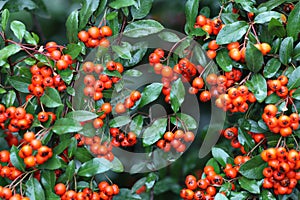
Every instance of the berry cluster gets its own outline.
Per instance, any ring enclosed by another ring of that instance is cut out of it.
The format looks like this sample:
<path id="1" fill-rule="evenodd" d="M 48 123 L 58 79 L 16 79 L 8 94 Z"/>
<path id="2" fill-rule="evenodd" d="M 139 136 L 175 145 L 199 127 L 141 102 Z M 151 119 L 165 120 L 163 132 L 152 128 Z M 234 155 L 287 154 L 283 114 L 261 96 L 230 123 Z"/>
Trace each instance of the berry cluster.
<path id="1" fill-rule="evenodd" d="M 231 145 L 233 148 L 240 149 L 242 153 L 246 153 L 244 149 L 244 146 L 239 142 L 238 137 L 238 129 L 235 127 L 230 127 L 220 131 L 221 135 L 222 135 L 227 139 L 231 140 Z"/>
<path id="2" fill-rule="evenodd" d="M 55 122 L 56 118 L 56 115 L 52 112 L 48 112 L 42 111 L 38 113 L 38 117 L 37 115 L 39 121 L 42 122 L 47 122 L 51 117 L 51 124 Z"/>
<path id="3" fill-rule="evenodd" d="M 199 15 L 198 17 L 197 15 L 196 21 L 194 27 L 197 28 L 201 28 L 205 31 L 210 35 L 212 34 L 214 35 L 218 35 L 219 31 L 225 26 L 222 22 L 220 18 L 210 19 L 203 15 Z"/>
<path id="4" fill-rule="evenodd" d="M 270 130 L 272 132 L 276 134 L 280 133 L 281 136 L 286 137 L 292 134 L 293 130 L 297 130 L 299 126 L 299 116 L 297 113 L 293 113 L 288 116 L 283 114 L 281 114 L 277 119 L 276 115 L 278 111 L 277 107 L 273 104 L 269 104 L 264 108 L 264 112 L 262 116 L 262 118 Z"/>
<path id="5" fill-rule="evenodd" d="M 117 114 L 121 114 L 126 112 L 126 109 L 132 108 L 137 101 L 141 98 L 141 93 L 139 91 L 133 90 L 130 94 L 130 96 L 129 97 L 125 99 L 123 103 L 121 102 L 117 103 L 115 106 L 115 111 Z"/>
<path id="6" fill-rule="evenodd" d="M 26 132 L 23 137 L 24 143 L 20 150 L 18 154 L 23 160 L 24 158 L 24 162 L 27 168 L 36 167 L 34 166 L 42 164 L 44 163 L 49 159 L 51 158 L 53 154 L 52 149 L 47 146 L 43 146 L 41 140 L 37 139 L 34 133 L 32 132 Z"/>
<path id="7" fill-rule="evenodd" d="M 210 59 L 214 59 L 216 57 L 217 53 L 216 51 L 219 47 L 219 46 L 216 42 L 216 40 L 211 40 L 208 44 L 208 49 L 206 53 L 207 55 Z"/>
<path id="8" fill-rule="evenodd" d="M 64 70 L 71 66 L 73 62 L 72 57 L 68 54 L 63 54 L 61 46 L 58 46 L 56 42 L 48 42 L 46 45 L 45 50 L 46 48 L 46 56 L 47 56 L 56 62 L 56 68 L 59 70 Z"/>
<path id="9" fill-rule="evenodd" d="M 274 193 L 277 195 L 291 194 L 293 190 L 296 186 L 298 181 L 300 180 L 300 174 L 299 170 L 300 166 L 300 157 L 299 152 L 293 149 L 287 151 L 285 147 L 279 147 L 277 148 L 270 148 L 265 150 L 260 154 L 263 160 L 268 163 L 268 167 L 263 170 L 263 174 L 265 178 L 263 184 L 263 188 L 271 189 L 274 188 Z"/>
<path id="10" fill-rule="evenodd" d="M 125 133 L 121 132 L 119 128 L 110 128 L 110 135 L 113 137 L 111 141 L 111 144 L 116 147 L 127 147 L 134 146 L 137 142 L 137 135 L 133 132 L 128 132 L 125 136 Z"/>
<path id="11" fill-rule="evenodd" d="M 161 149 L 166 152 L 168 152 L 172 149 L 171 148 L 175 149 L 175 151 L 181 153 L 185 151 L 186 149 L 186 144 L 184 143 L 188 143 L 193 142 L 195 137 L 193 132 L 189 131 L 185 132 L 182 130 L 177 129 L 174 133 L 170 131 L 165 132 L 163 138 L 156 142 L 157 147 Z"/>
<path id="12" fill-rule="evenodd" d="M 85 86 L 84 91 L 85 96 L 90 97 L 97 101 L 103 98 L 103 90 L 112 88 L 113 84 L 119 82 L 120 78 L 114 76 L 110 76 L 106 74 L 103 74 L 104 69 L 103 65 L 99 64 L 95 64 L 92 62 L 88 61 L 83 64 L 82 68 L 83 70 L 86 74 L 84 77 L 84 82 Z M 124 72 L 124 68 L 122 64 L 118 62 L 110 61 L 106 63 L 106 69 L 109 71 L 116 71 L 120 73 Z M 96 81 L 95 75 L 99 77 Z"/>
<path id="13" fill-rule="evenodd" d="M 9 131 L 5 131 L 4 134 L 6 135 L 4 139 L 5 139 L 9 147 L 12 147 L 14 144 L 14 146 L 18 146 L 19 142 L 17 135 L 11 134 L 13 133 Z"/>
<path id="14" fill-rule="evenodd" d="M 232 147 L 235 148 L 242 148 L 242 147 L 238 142 L 238 138 L 237 140 L 238 134 L 238 129 L 235 127 L 229 127 L 221 131 L 221 135 L 223 135 L 226 139 L 231 140 Z M 251 135 L 252 139 L 254 140 L 256 144 L 260 142 L 264 139 L 265 139 L 265 135 L 262 133 L 255 133 L 248 131 L 248 134 Z M 243 149 L 240 150 L 244 151 Z"/>
<path id="15" fill-rule="evenodd" d="M 210 101 L 212 97 L 216 98 L 225 93 L 228 87 L 232 86 L 236 81 L 239 81 L 242 75 L 241 71 L 234 69 L 230 72 L 226 72 L 225 75 L 219 75 L 212 73 L 213 74 L 208 74 L 206 78 L 206 83 L 211 86 L 211 87 L 210 91 L 206 90 L 203 90 L 200 94 L 199 98 L 201 102 L 205 102 Z M 204 82 L 203 78 L 199 76 L 200 77 L 195 77 L 192 82 L 192 87 L 189 88 L 189 93 L 192 94 L 197 94 L 204 86 Z"/>
<path id="16" fill-rule="evenodd" d="M 237 177 L 240 167 L 240 166 L 249 160 L 250 160 L 250 157 L 248 156 L 243 156 L 239 155 L 234 158 L 234 162 L 235 166 L 231 165 L 233 164 L 227 163 L 224 169 L 223 170 L 225 174 L 228 178 L 233 179 Z M 235 186 L 232 182 L 232 190 L 236 189 L 235 188 Z"/>
<path id="17" fill-rule="evenodd" d="M 267 82 L 268 90 L 268 95 L 270 95 L 274 93 L 278 94 L 276 95 L 282 98 L 286 98 L 289 95 L 291 98 L 293 93 L 296 89 L 293 89 L 289 91 L 287 87 L 288 79 L 285 75 L 281 75 L 276 79 L 272 80 L 268 80 Z"/>
<path id="18" fill-rule="evenodd" d="M 253 93 L 249 91 L 247 86 L 243 85 L 242 85 L 237 88 L 233 87 L 229 88 L 227 94 L 221 94 L 216 100 L 216 106 L 223 109 L 225 111 L 229 110 L 229 111 L 233 113 L 236 112 L 245 112 L 247 111 L 249 106 L 248 103 L 253 103 L 257 100 L 256 99 Z"/>
<path id="19" fill-rule="evenodd" d="M 104 103 L 100 106 L 102 107 L 98 110 L 98 112 L 102 112 L 103 114 L 98 117 L 97 118 L 93 120 L 93 126 L 96 130 L 97 129 L 101 128 L 104 124 L 103 119 L 105 119 L 107 115 L 111 113 L 112 109 L 112 107 L 110 103 Z"/>
<path id="20" fill-rule="evenodd" d="M 239 42 L 232 42 L 227 45 L 227 50 L 228 48 L 229 52 L 228 54 L 231 59 L 235 61 L 239 62 L 239 61 L 244 63 L 245 61 L 246 52 L 246 48 L 244 45 L 241 49 L 240 46 L 241 46 Z M 263 55 L 264 55 L 268 54 L 271 50 L 271 46 L 267 43 L 258 43 L 254 45 L 258 50 L 260 50 Z"/>
<path id="21" fill-rule="evenodd" d="M 8 165 L 6 166 L 2 166 L 0 163 L 0 176 L 4 178 L 7 178 L 13 181 L 14 180 L 18 178 L 22 173 L 22 172 L 13 166 Z M 3 163 L 9 164 L 10 160 L 10 152 L 6 150 L 2 150 L 1 152 L 0 150 L 0 162 Z"/>
<path id="22" fill-rule="evenodd" d="M 62 183 L 59 183 L 55 185 L 54 189 L 55 193 L 61 197 L 61 200 L 77 199 L 80 200 L 108 200 L 114 198 L 112 197 L 116 195 L 119 193 L 119 189 L 118 185 L 114 184 L 111 185 L 105 181 L 101 181 L 98 185 L 100 192 L 96 192 L 89 188 L 85 188 L 81 191 L 80 192 L 76 192 L 73 190 L 67 190 L 66 185 Z"/>
<path id="23" fill-rule="evenodd" d="M 99 136 L 87 137 L 81 136 L 81 139 L 85 145 L 89 146 L 90 151 L 97 157 L 100 158 L 104 158 L 110 161 L 113 161 L 114 159 L 114 155 L 112 152 L 112 148 L 113 148 L 112 144 L 107 144 L 109 143 L 105 142 L 102 143 L 101 139 Z"/>
<path id="24" fill-rule="evenodd" d="M 83 30 L 78 33 L 78 37 L 80 41 L 84 42 L 85 46 L 87 47 L 94 48 L 99 46 L 104 47 L 108 47 L 110 44 L 109 40 L 106 37 L 112 36 L 112 31 L 110 27 L 108 26 L 103 26 L 99 28 L 94 26 L 88 29 L 88 31 Z"/>
<path id="25" fill-rule="evenodd" d="M 211 199 L 217 194 L 217 190 L 216 187 L 220 187 L 223 183 L 224 181 L 223 177 L 215 172 L 213 167 L 208 165 L 204 168 L 205 178 L 200 178 L 202 179 L 197 180 L 195 176 L 191 175 L 188 175 L 185 180 L 185 182 L 186 188 L 182 189 L 180 192 L 180 197 L 181 197 L 186 200 L 194 200 Z"/>
<path id="26" fill-rule="evenodd" d="M 164 58 L 164 51 L 159 48 L 154 50 L 154 52 L 149 55 L 149 62 L 151 66 L 153 66 L 154 71 L 156 74 L 160 74 L 162 77 L 161 81 L 163 85 L 162 92 L 165 96 L 165 102 L 170 103 L 170 96 L 171 88 L 172 84 L 171 83 L 179 78 L 179 74 L 183 77 L 182 81 L 187 82 L 189 82 L 193 76 L 197 75 L 197 68 L 199 72 L 200 71 L 203 70 L 203 66 L 196 66 L 186 58 L 182 58 L 172 69 L 170 66 L 166 66 L 161 63 L 161 59 Z"/>
<path id="27" fill-rule="evenodd" d="M 3 198 L 5 200 L 30 200 L 30 198 L 28 197 L 23 196 L 19 194 L 15 194 L 15 193 L 13 194 L 12 190 L 9 188 L 0 186 L 0 198 Z"/>
<path id="28" fill-rule="evenodd" d="M 7 108 L 2 104 L 0 104 L 0 125 L 1 129 L 5 130 L 7 129 L 11 132 L 17 132 L 20 130 L 24 130 L 29 129 L 34 119 L 33 115 L 29 113 L 27 113 L 25 109 L 22 107 L 17 107 L 17 108 L 13 106 Z M 9 120 L 9 123 L 5 123 L 8 122 Z"/>
<path id="29" fill-rule="evenodd" d="M 46 66 L 38 67 L 38 65 L 34 65 L 30 67 L 30 71 L 32 75 L 31 82 L 32 83 L 28 86 L 28 90 L 32 94 L 27 97 L 27 100 L 32 97 L 32 95 L 36 96 L 37 97 L 41 97 L 44 93 L 45 88 L 48 87 L 54 87 L 58 89 L 58 91 L 62 92 L 66 89 L 66 85 L 64 81 L 62 79 L 59 74 L 57 74 L 53 76 L 53 71 L 51 67 Z"/>

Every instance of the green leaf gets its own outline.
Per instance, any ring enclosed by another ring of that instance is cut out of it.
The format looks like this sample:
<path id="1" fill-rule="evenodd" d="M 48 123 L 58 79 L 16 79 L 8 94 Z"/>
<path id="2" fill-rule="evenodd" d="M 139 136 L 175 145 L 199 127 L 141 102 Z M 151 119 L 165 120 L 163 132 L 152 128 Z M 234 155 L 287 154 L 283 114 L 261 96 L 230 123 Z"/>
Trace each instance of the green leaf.
<path id="1" fill-rule="evenodd" d="M 4 9 L 2 12 L 1 18 L 1 22 L 2 30 L 5 31 L 6 29 L 7 24 L 9 19 L 10 13 L 8 9 Z"/>
<path id="2" fill-rule="evenodd" d="M 43 170 L 41 173 L 41 183 L 42 185 L 45 190 L 46 194 L 52 192 L 52 187 L 53 189 L 55 185 L 56 177 L 55 172 L 50 170 Z"/>
<path id="3" fill-rule="evenodd" d="M 158 36 L 163 40 L 168 42 L 172 42 L 174 43 L 179 41 L 180 39 L 175 33 L 167 31 L 165 31 L 158 34 Z"/>
<path id="4" fill-rule="evenodd" d="M 145 17 L 149 14 L 150 11 L 152 6 L 153 0 L 139 0 L 138 3 L 137 7 L 131 7 L 131 14 L 134 20 L 135 19 L 141 19 Z"/>
<path id="5" fill-rule="evenodd" d="M 248 12 L 252 12 L 256 11 L 253 9 L 255 9 L 254 6 L 255 1 L 249 0 L 235 0 L 235 2 L 239 4 L 242 8 L 244 10 Z"/>
<path id="6" fill-rule="evenodd" d="M 224 194 L 218 193 L 217 193 L 214 198 L 214 200 L 228 200 L 228 199 Z"/>
<path id="7" fill-rule="evenodd" d="M 248 127 L 242 126 L 244 125 L 239 123 L 239 129 L 238 140 L 243 146 L 247 145 L 248 147 L 253 148 L 255 145 L 254 141 L 251 136 L 252 135 L 249 135 L 247 131 L 250 131 L 250 127 L 251 129 L 249 122 L 243 119 L 241 121 L 243 121 L 242 123 L 248 124 L 245 126 L 249 126 Z M 240 122 L 240 120 L 238 121 Z"/>
<path id="8" fill-rule="evenodd" d="M 187 25 L 189 31 L 190 31 L 194 28 L 194 24 L 197 16 L 198 14 L 199 4 L 199 0 L 187 0 L 186 4 L 185 5 L 186 24 L 186 27 Z"/>
<path id="9" fill-rule="evenodd" d="M 11 85 L 18 91 L 24 93 L 29 93 L 28 88 L 28 87 L 31 82 L 32 81 L 28 78 L 17 76 L 10 76 L 8 79 Z"/>
<path id="10" fill-rule="evenodd" d="M 76 132 L 80 131 L 82 128 L 82 127 L 79 122 L 73 119 L 67 118 L 63 118 L 56 120 L 56 121 L 52 129 L 55 133 L 59 135 L 67 133 Z"/>
<path id="11" fill-rule="evenodd" d="M 70 118 L 80 122 L 82 122 L 94 119 L 98 117 L 98 115 L 92 112 L 87 111 L 83 110 L 76 110 L 78 111 L 73 111 L 69 113 L 64 117 L 69 118 Z"/>
<path id="12" fill-rule="evenodd" d="M 207 6 L 203 7 L 202 7 L 199 13 L 200 14 L 206 16 L 208 19 L 210 16 L 210 12 L 211 14 L 210 8 Z"/>
<path id="13" fill-rule="evenodd" d="M 21 171 L 24 171 L 25 169 L 25 165 L 23 159 L 20 158 L 18 154 L 19 151 L 17 147 L 16 146 L 12 146 L 10 152 L 10 161 L 12 165 Z"/>
<path id="14" fill-rule="evenodd" d="M 95 136 L 96 132 L 96 129 L 94 128 L 92 123 L 86 123 L 85 125 L 84 123 L 82 130 L 78 132 L 80 133 L 80 134 L 87 137 L 91 137 Z"/>
<path id="15" fill-rule="evenodd" d="M 59 70 L 58 73 L 61 77 L 65 83 L 70 84 L 72 80 L 73 76 L 73 71 L 69 68 L 68 68 L 64 70 Z"/>
<path id="16" fill-rule="evenodd" d="M 35 37 L 34 37 L 29 33 L 31 32 L 26 31 L 24 37 L 25 41 L 29 44 L 36 45 L 38 44 L 38 42 Z"/>
<path id="17" fill-rule="evenodd" d="M 198 37 L 199 36 L 200 37 L 206 35 L 208 35 L 206 31 L 205 31 L 201 28 L 193 28 L 190 32 L 189 34 L 190 36 L 194 36 Z"/>
<path id="18" fill-rule="evenodd" d="M 285 29 L 283 25 L 279 20 L 272 18 L 268 25 L 268 31 L 273 34 L 281 38 L 285 37 L 286 33 Z"/>
<path id="19" fill-rule="evenodd" d="M 78 171 L 77 175 L 85 177 L 91 177 L 97 174 L 106 172 L 112 168 L 112 164 L 107 160 L 103 158 L 93 158 L 93 159 L 89 161 L 82 164 Z"/>
<path id="20" fill-rule="evenodd" d="M 185 89 L 183 84 L 181 80 L 182 79 L 178 79 L 172 83 L 171 91 L 170 94 L 171 106 L 173 110 L 175 113 L 178 112 L 179 109 L 181 105 L 184 101 L 185 93 Z"/>
<path id="21" fill-rule="evenodd" d="M 0 94 L 3 94 L 7 92 L 5 89 L 1 88 L 0 89 Z"/>
<path id="22" fill-rule="evenodd" d="M 85 162 L 90 161 L 93 157 L 89 151 L 85 148 L 78 148 L 76 152 L 74 153 L 74 157 L 81 162 Z"/>
<path id="23" fill-rule="evenodd" d="M 149 146 L 153 144 L 159 140 L 162 137 L 166 130 L 167 124 L 167 118 L 162 118 L 155 120 L 153 124 L 150 127 L 146 128 L 144 132 L 143 133 L 143 145 L 145 146 Z"/>
<path id="24" fill-rule="evenodd" d="M 138 77 L 142 75 L 143 73 L 141 71 L 133 69 L 129 69 L 131 70 L 127 70 L 124 74 L 124 76 Z"/>
<path id="25" fill-rule="evenodd" d="M 112 49 L 119 57 L 123 59 L 127 59 L 130 60 L 132 58 L 130 50 L 131 50 L 131 45 L 127 42 L 122 42 L 122 44 L 120 45 L 114 45 L 113 44 Z"/>
<path id="26" fill-rule="evenodd" d="M 5 107 L 9 107 L 13 105 L 16 99 L 16 93 L 12 90 L 9 91 L 1 98 L 2 100 L 1 99 L 2 103 L 3 103 L 7 106 Z"/>
<path id="27" fill-rule="evenodd" d="M 45 200 L 45 194 L 43 189 L 41 185 L 37 179 L 33 177 L 31 177 L 26 183 L 26 196 L 30 198 L 30 200 Z"/>
<path id="28" fill-rule="evenodd" d="M 217 36 L 216 40 L 218 44 L 226 44 L 237 41 L 242 38 L 247 31 L 247 30 L 249 26 L 245 21 L 240 21 L 229 24 L 228 24 L 223 28 L 222 28 Z"/>
<path id="29" fill-rule="evenodd" d="M 60 158 L 57 156 L 53 156 L 44 163 L 38 166 L 39 169 L 43 169 L 52 170 L 59 169 L 61 166 Z"/>
<path id="30" fill-rule="evenodd" d="M 130 132 L 131 131 L 138 135 L 141 133 L 143 126 L 143 117 L 140 115 L 138 115 L 134 117 L 131 122 L 129 128 L 130 128 Z"/>
<path id="31" fill-rule="evenodd" d="M 271 10 L 280 5 L 286 2 L 288 0 L 269 0 L 259 5 L 258 8 L 262 8 L 265 7 L 268 9 L 266 10 Z"/>
<path id="32" fill-rule="evenodd" d="M 102 13 L 106 7 L 107 1 L 108 0 L 101 0 L 99 5 L 97 9 L 94 13 L 94 14 L 97 18 L 101 13 L 102 15 Z"/>
<path id="33" fill-rule="evenodd" d="M 176 113 L 176 115 L 171 117 L 171 121 L 174 125 L 179 127 L 180 128 L 191 130 L 195 129 L 199 126 L 198 125 L 196 121 L 192 116 L 182 113 Z"/>
<path id="34" fill-rule="evenodd" d="M 233 200 L 246 200 L 248 196 L 249 196 L 251 195 L 247 192 L 245 191 L 233 192 L 234 191 L 230 192 L 230 199 Z"/>
<path id="35" fill-rule="evenodd" d="M 133 66 L 139 63 L 143 58 L 146 53 L 148 48 L 148 44 L 145 42 L 138 42 L 132 46 L 131 53 L 132 58 L 129 60 L 124 60 L 123 65 L 124 67 L 128 67 Z M 125 74 L 127 72 L 126 70 Z"/>
<path id="36" fill-rule="evenodd" d="M 75 164 L 74 160 L 71 160 L 68 164 L 68 166 L 66 168 L 65 173 L 64 173 L 58 178 L 57 182 L 62 182 L 64 183 L 68 181 L 72 180 L 73 177 L 75 173 Z"/>
<path id="37" fill-rule="evenodd" d="M 281 65 L 280 61 L 278 59 L 274 58 L 273 58 L 269 60 L 264 68 L 263 73 L 265 78 L 270 78 L 274 77 L 279 69 L 280 69 Z"/>
<path id="38" fill-rule="evenodd" d="M 147 178 L 148 177 L 145 177 L 141 178 L 135 182 L 131 189 L 131 192 L 134 193 L 140 188 L 145 185 Z"/>
<path id="39" fill-rule="evenodd" d="M 300 88 L 297 88 L 299 89 L 295 89 L 297 90 L 293 92 L 292 97 L 295 99 L 300 100 Z"/>
<path id="40" fill-rule="evenodd" d="M 286 29 L 287 29 L 287 35 L 291 37 L 296 41 L 298 38 L 298 34 L 300 31 L 300 2 L 298 2 L 295 6 L 291 13 L 290 13 L 288 17 Z"/>
<path id="41" fill-rule="evenodd" d="M 261 193 L 262 199 L 263 200 L 276 200 L 276 199 L 273 194 L 273 193 L 268 190 L 262 190 L 262 195 Z"/>
<path id="42" fill-rule="evenodd" d="M 261 24 L 271 21 L 271 19 L 280 19 L 281 15 L 281 13 L 273 11 L 265 11 L 267 12 L 263 12 L 259 14 L 255 17 L 254 22 L 258 24 Z"/>
<path id="43" fill-rule="evenodd" d="M 66 90 L 69 95 L 74 96 L 75 96 L 76 92 L 74 88 L 69 86 L 68 86 Z"/>
<path id="44" fill-rule="evenodd" d="M 79 12 L 79 30 L 81 30 L 85 27 L 93 13 L 98 7 L 99 3 L 99 0 L 83 0 L 83 5 L 80 11 Z M 77 32 L 76 33 L 77 35 Z"/>
<path id="45" fill-rule="evenodd" d="M 5 47 L 0 50 L 0 61 L 3 60 L 1 61 L 6 61 L 8 57 L 9 57 L 17 53 L 21 50 L 20 46 L 15 44 L 11 44 Z"/>
<path id="46" fill-rule="evenodd" d="M 120 116 L 116 117 L 109 121 L 109 126 L 112 127 L 120 127 L 125 125 L 131 122 L 131 118 L 128 116 Z"/>
<path id="47" fill-rule="evenodd" d="M 78 26 L 79 26 L 79 14 L 78 10 L 74 10 L 68 17 L 65 26 L 66 24 L 66 32 L 67 38 L 70 43 L 79 41 L 78 40 L 77 35 L 79 31 L 80 30 Z"/>
<path id="48" fill-rule="evenodd" d="M 141 96 L 142 96 L 139 104 L 139 108 L 140 108 L 156 100 L 159 96 L 161 92 L 163 85 L 160 83 L 153 83 L 145 87 L 143 91 Z"/>
<path id="49" fill-rule="evenodd" d="M 21 22 L 16 20 L 14 21 L 12 21 L 10 27 L 16 37 L 21 41 L 25 33 L 26 29 L 25 25 Z"/>
<path id="50" fill-rule="evenodd" d="M 226 166 L 227 160 L 230 157 L 229 154 L 222 149 L 218 147 L 213 147 L 212 150 L 212 154 L 215 159 L 224 167 Z"/>
<path id="51" fill-rule="evenodd" d="M 219 174 L 220 172 L 220 168 L 218 162 L 215 160 L 217 159 L 211 158 L 207 161 L 206 166 L 212 166 L 214 168 L 215 172 Z"/>
<path id="52" fill-rule="evenodd" d="M 32 10 L 38 7 L 37 6 L 32 0 L 25 0 L 27 1 L 21 0 L 13 0 L 15 1 L 10 1 L 6 2 L 2 9 L 6 9 L 10 11 L 11 12 L 15 12 L 27 10 Z"/>
<path id="53" fill-rule="evenodd" d="M 251 79 L 251 80 L 246 82 L 247 84 L 245 85 L 249 86 L 250 91 L 254 94 L 258 102 L 263 102 L 267 96 L 267 84 L 265 78 L 260 74 L 254 74 Z"/>
<path id="54" fill-rule="evenodd" d="M 253 120 L 249 119 L 247 120 L 250 125 L 251 126 L 250 131 L 254 133 L 261 133 L 265 132 L 265 130 L 261 128 L 258 124 L 259 123 Z"/>
<path id="55" fill-rule="evenodd" d="M 113 71 L 110 71 L 106 69 L 103 71 L 103 74 L 105 74 L 109 76 L 114 76 L 120 78 L 122 78 L 122 76 L 117 70 Z"/>
<path id="56" fill-rule="evenodd" d="M 121 161 L 115 156 L 113 161 L 111 162 L 112 164 L 112 169 L 111 169 L 113 172 L 120 173 L 124 171 L 124 167 Z"/>
<path id="57" fill-rule="evenodd" d="M 115 19 L 118 15 L 118 12 L 111 12 L 106 15 L 106 20 L 111 20 Z"/>
<path id="58" fill-rule="evenodd" d="M 72 44 L 68 44 L 64 50 L 64 51 L 65 54 L 69 54 L 72 58 L 73 59 L 77 58 L 80 53 L 81 53 L 82 49 L 82 47 L 81 46 L 77 44 L 71 43 Z"/>
<path id="59" fill-rule="evenodd" d="M 293 59 L 297 61 L 300 61 L 300 41 L 296 46 L 293 51 Z"/>
<path id="60" fill-rule="evenodd" d="M 246 178 L 246 177 L 242 177 L 239 179 L 239 183 L 242 188 L 250 192 L 251 193 L 256 194 L 260 194 L 260 186 L 256 180 L 251 180 Z"/>
<path id="61" fill-rule="evenodd" d="M 287 85 L 288 89 L 290 90 L 296 88 L 298 88 L 300 85 L 300 67 L 297 67 L 291 74 L 290 76 L 289 74 L 289 81 Z"/>
<path id="62" fill-rule="evenodd" d="M 221 15 L 221 19 L 223 23 L 228 24 L 235 22 L 236 22 L 239 16 L 238 14 L 234 13 L 222 13 Z"/>
<path id="63" fill-rule="evenodd" d="M 170 177 L 167 177 L 163 179 L 158 181 L 157 182 L 154 187 L 154 194 L 157 195 L 164 193 L 172 189 L 171 187 L 178 186 L 176 183 L 175 185 L 176 181 L 175 179 Z"/>
<path id="64" fill-rule="evenodd" d="M 275 93 L 274 93 L 270 95 L 265 99 L 265 103 L 268 104 L 275 104 L 281 100 L 281 98 Z"/>
<path id="65" fill-rule="evenodd" d="M 55 88 L 47 87 L 45 90 L 45 91 L 42 97 L 40 99 L 42 104 L 43 103 L 46 107 L 51 108 L 55 108 L 63 105 L 61 101 L 61 100 L 60 96 L 58 92 Z"/>
<path id="66" fill-rule="evenodd" d="M 119 9 L 125 7 L 131 6 L 136 4 L 137 3 L 133 0 L 127 0 L 125 1 L 121 0 L 116 0 L 110 3 L 109 4 L 110 7 L 115 9 Z"/>
<path id="67" fill-rule="evenodd" d="M 259 72 L 262 67 L 264 62 L 263 57 L 263 56 L 260 50 L 255 47 L 251 42 L 248 42 L 246 49 L 246 53 L 245 58 L 247 66 L 248 69 L 253 72 Z"/>
<path id="68" fill-rule="evenodd" d="M 129 37 L 136 38 L 142 37 L 157 33 L 163 30 L 164 28 L 160 23 L 154 20 L 150 19 L 145 19 L 147 20 L 141 20 L 133 22 L 127 25 L 123 33 L 124 35 Z"/>
<path id="69" fill-rule="evenodd" d="M 222 50 L 218 51 L 216 58 L 217 63 L 222 69 L 223 70 L 226 72 L 230 72 L 232 69 L 232 60 L 229 56 L 228 54 L 228 50 L 226 49 L 220 49 Z"/>
<path id="70" fill-rule="evenodd" d="M 291 62 L 292 55 L 293 51 L 293 39 L 292 37 L 289 37 L 285 38 L 282 42 L 280 46 L 279 54 L 279 58 L 281 62 L 285 65 L 286 65 Z"/>

